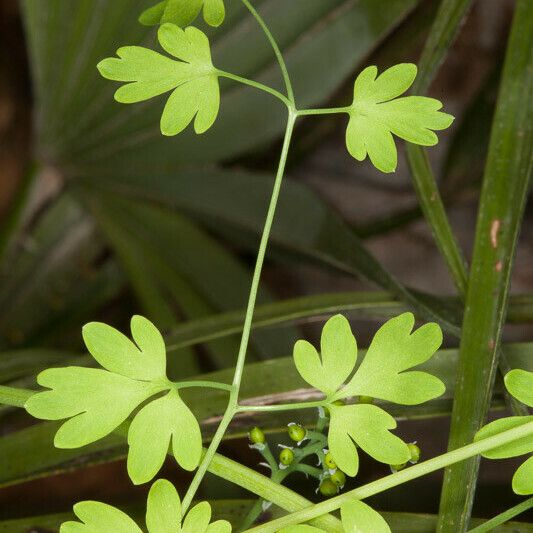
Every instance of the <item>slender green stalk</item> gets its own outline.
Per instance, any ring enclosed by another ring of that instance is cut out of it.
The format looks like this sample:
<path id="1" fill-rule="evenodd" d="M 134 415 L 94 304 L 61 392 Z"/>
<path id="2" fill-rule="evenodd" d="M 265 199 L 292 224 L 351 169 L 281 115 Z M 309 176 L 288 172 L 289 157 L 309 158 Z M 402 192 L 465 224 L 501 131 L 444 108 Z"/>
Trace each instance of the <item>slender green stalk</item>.
<path id="1" fill-rule="evenodd" d="M 233 389 L 232 385 L 228 384 L 210 381 L 181 381 L 172 384 L 178 389 L 187 388 L 198 388 L 196 387 L 217 389 L 228 391 L 231 392 Z"/>
<path id="2" fill-rule="evenodd" d="M 446 453 L 370 483 L 315 505 L 260 526 L 249 529 L 246 533 L 275 533 L 284 527 L 309 521 L 327 513 L 333 512 L 349 501 L 364 499 L 430 473 L 467 459 L 522 438 L 533 435 L 533 421 L 517 427 Z"/>
<path id="3" fill-rule="evenodd" d="M 326 400 L 319 400 L 321 401 L 291 403 L 287 404 L 265 405 L 256 406 L 252 405 L 239 405 L 236 412 L 265 412 L 288 411 L 305 409 L 322 407 L 326 402 Z"/>
<path id="4" fill-rule="evenodd" d="M 493 518 L 470 530 L 469 533 L 487 533 L 522 513 L 527 511 L 533 507 L 533 497 L 528 499 L 505 511 Z"/>
<path id="5" fill-rule="evenodd" d="M 262 18 L 248 0 L 242 0 L 243 3 L 250 12 L 262 29 L 270 43 L 272 47 L 281 70 L 286 87 L 288 98 L 291 103 L 293 108 L 295 107 L 295 101 L 293 88 L 283 56 L 277 43 L 270 30 Z"/>
<path id="6" fill-rule="evenodd" d="M 533 107 L 530 102 L 533 88 L 533 3 L 529 0 L 518 0 L 516 4 L 493 122 L 487 160 L 480 197 L 476 230 L 458 361 L 456 385 L 448 447 L 453 450 L 471 441 L 484 423 L 490 404 L 499 356 L 501 338 L 506 316 L 513 264 L 526 201 L 528 196 L 533 165 Z M 441 533 L 462 533 L 467 531 L 477 483 L 479 459 L 474 458 L 445 470 L 437 531 Z"/>
<path id="7" fill-rule="evenodd" d="M 336 114 L 349 113 L 352 107 L 346 106 L 348 107 L 330 108 L 307 109 L 299 110 L 297 111 L 298 116 L 321 115 L 332 114 Z"/>
<path id="8" fill-rule="evenodd" d="M 35 392 L 30 390 L 24 389 L 19 389 L 0 385 L 0 405 L 5 405 L 15 407 L 23 408 L 26 402 Z"/>
<path id="9" fill-rule="evenodd" d="M 280 92 L 268 86 L 250 79 L 246 78 L 221 70 L 217 70 L 217 76 L 224 77 L 233 80 L 242 84 L 247 85 L 262 91 L 268 93 L 277 98 L 285 104 L 289 109 L 294 108 L 293 103 L 284 95 Z"/>
<path id="10" fill-rule="evenodd" d="M 262 235 L 253 275 L 239 351 L 237 359 L 230 397 L 226 410 L 206 453 L 199 466 L 183 500 L 181 513 L 185 514 L 206 472 L 231 421 L 238 410 L 238 400 L 250 334 L 261 274 L 269 238 L 277 206 L 295 123 L 297 117 L 294 111 L 289 109 L 286 131 L 273 190 Z"/>

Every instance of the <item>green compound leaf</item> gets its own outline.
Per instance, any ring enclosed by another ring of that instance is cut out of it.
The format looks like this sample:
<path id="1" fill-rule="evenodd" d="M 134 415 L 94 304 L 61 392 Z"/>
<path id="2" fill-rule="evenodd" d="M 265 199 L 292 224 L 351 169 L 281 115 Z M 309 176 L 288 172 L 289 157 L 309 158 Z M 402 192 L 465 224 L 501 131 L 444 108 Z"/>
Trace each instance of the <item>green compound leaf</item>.
<path id="1" fill-rule="evenodd" d="M 521 402 L 530 407 L 533 407 L 533 372 L 519 369 L 515 369 L 507 373 L 504 379 L 506 387 L 513 396 Z"/>
<path id="2" fill-rule="evenodd" d="M 194 120 L 194 129 L 197 134 L 203 133 L 211 127 L 218 115 L 220 103 L 220 93 L 217 72 L 212 63 L 209 40 L 203 32 L 193 27 L 188 27 L 183 30 L 174 24 L 166 23 L 159 28 L 158 40 L 164 50 L 179 60 L 177 61 L 147 48 L 136 46 L 123 47 L 117 50 L 118 58 L 106 58 L 98 64 L 98 69 L 103 77 L 114 81 L 129 82 L 116 90 L 115 99 L 122 103 L 132 103 L 144 101 L 173 90 L 163 110 L 161 120 L 161 131 L 163 135 L 171 136 L 180 133 Z"/>
<path id="3" fill-rule="evenodd" d="M 368 154 L 374 167 L 385 173 L 395 172 L 397 164 L 397 150 L 392 134 L 413 143 L 425 146 L 437 145 L 438 139 L 433 130 L 443 130 L 449 127 L 454 119 L 451 115 L 441 112 L 442 103 L 435 99 L 418 96 L 412 96 L 397 98 L 411 86 L 417 74 L 417 67 L 413 64 L 400 64 L 387 69 L 377 78 L 377 67 L 371 66 L 363 70 L 356 79 L 354 86 L 354 99 L 349 111 L 350 118 L 346 134 L 346 144 L 349 152 L 356 160 L 363 161 Z"/>
<path id="4" fill-rule="evenodd" d="M 330 426 L 328 436 L 329 451 L 338 467 L 348 475 L 353 477 L 358 473 L 359 461 L 356 445 L 376 460 L 388 464 L 402 464 L 407 462 L 411 456 L 407 444 L 389 431 L 397 426 L 395 419 L 381 408 L 374 405 L 361 404 L 340 407 L 333 405 L 328 406 L 330 413 Z"/>
<path id="5" fill-rule="evenodd" d="M 533 406 L 533 372 L 516 369 L 509 372 L 504 379 L 507 390 L 518 400 L 529 406 Z M 533 453 L 533 436 L 528 436 L 481 454 L 487 459 L 500 459 L 514 457 Z M 492 436 L 506 430 L 514 428 L 533 421 L 533 416 L 514 416 L 496 420 L 486 425 L 476 433 L 474 440 L 478 441 Z M 512 486 L 514 492 L 521 495 L 533 494 L 533 457 L 530 457 L 518 468 L 513 477 Z"/>
<path id="6" fill-rule="evenodd" d="M 442 343 L 442 331 L 437 323 L 429 323 L 412 332 L 415 320 L 412 313 L 405 313 L 389 320 L 377 331 L 362 363 L 351 381 L 336 395 L 335 399 L 358 395 L 368 396 L 404 405 L 417 405 L 441 396 L 445 391 L 445 387 L 441 380 L 428 373 L 417 371 L 403 372 L 409 368 L 422 364 L 432 357 Z"/>
<path id="7" fill-rule="evenodd" d="M 90 533 L 108 531 L 112 531 L 115 533 L 142 533 L 142 531 L 138 526 L 128 515 L 112 506 L 103 503 L 92 501 L 84 501 L 74 505 L 73 509 L 75 514 L 82 523 L 73 521 L 63 523 L 60 528 L 60 533 Z"/>
<path id="8" fill-rule="evenodd" d="M 225 8 L 223 0 L 165 0 L 142 12 L 139 18 L 139 23 L 149 26 L 165 23 L 173 23 L 181 27 L 189 26 L 198 16 L 203 6 L 203 13 L 204 19 L 209 26 L 217 27 L 221 25 L 225 18 Z"/>
<path id="9" fill-rule="evenodd" d="M 341 315 L 335 315 L 325 323 L 321 337 L 321 355 L 309 342 L 302 340 L 297 341 L 294 348 L 294 361 L 299 373 L 309 384 L 323 392 L 328 396 L 334 393 L 345 381 L 353 370 L 357 359 L 357 345 L 347 319 Z"/>
<path id="10" fill-rule="evenodd" d="M 341 507 L 341 517 L 344 531 L 352 533 L 391 533 L 391 529 L 383 517 L 376 511 L 366 504 L 355 499 L 354 501 L 346 503 Z"/>
<path id="11" fill-rule="evenodd" d="M 154 477 L 162 465 L 171 442 L 174 455 L 179 465 L 186 470 L 194 470 L 199 464 L 202 447 L 200 427 L 196 419 L 166 376 L 166 348 L 161 334 L 151 322 L 141 316 L 134 316 L 130 322 L 134 343 L 114 328 L 100 323 L 90 323 L 83 328 L 83 337 L 91 354 L 105 369 L 70 367 L 44 370 L 37 378 L 39 384 L 51 390 L 41 392 L 30 397 L 25 406 L 28 413 L 37 418 L 47 420 L 70 419 L 61 425 L 55 436 L 54 443 L 57 448 L 78 448 L 94 442 L 108 435 L 122 423 L 140 406 L 155 395 L 168 390 L 167 394 L 144 405 L 134 417 L 128 432 L 129 453 L 128 458 L 128 473 L 135 484 L 145 483 Z"/>
<path id="12" fill-rule="evenodd" d="M 180 498 L 175 488 L 168 480 L 160 479 L 153 484 L 148 495 L 146 519 L 147 528 L 149 533 L 231 533 L 231 526 L 229 522 L 222 520 L 210 524 L 211 514 L 211 506 L 205 501 L 194 506 L 181 524 L 181 503 Z M 130 533 L 142 533 L 142 531 L 134 521 L 123 512 L 113 507 L 103 503 L 90 501 L 78 503 L 74 507 L 74 512 L 83 523 L 73 521 L 62 524 L 60 533 L 93 533 L 97 532 Z"/>
<path id="13" fill-rule="evenodd" d="M 523 495 L 529 495 L 533 494 L 533 457 L 530 457 L 517 469 L 513 477 L 512 482 L 512 486 L 513 490 L 516 494 Z"/>
<path id="14" fill-rule="evenodd" d="M 412 332 L 414 324 L 413 313 L 405 313 L 388 321 L 378 330 L 361 364 L 347 385 L 341 388 L 355 366 L 357 358 L 357 345 L 348 321 L 340 315 L 333 316 L 324 326 L 321 338 L 321 355 L 308 341 L 297 341 L 294 350 L 294 361 L 300 375 L 311 385 L 326 394 L 330 416 L 328 440 L 329 448 L 337 465 L 349 476 L 357 475 L 359 461 L 356 444 L 375 459 L 387 464 L 401 464 L 410 460 L 408 445 L 389 431 L 397 427 L 394 418 L 378 406 L 362 404 L 346 406 L 335 405 L 334 401 L 353 396 L 367 396 L 406 405 L 416 405 L 438 397 L 445 392 L 445 387 L 441 380 L 425 372 L 405 370 L 425 362 L 436 352 L 442 342 L 442 332 L 437 324 L 429 323 Z"/>
<path id="15" fill-rule="evenodd" d="M 201 457 L 202 445 L 201 434 L 198 422 L 193 414 L 181 399 L 177 391 L 171 390 L 167 395 L 151 402 L 141 409 L 131 423 L 128 434 L 129 451 L 127 465 L 129 475 L 137 484 L 146 482 L 152 479 L 162 467 L 171 441 L 173 453 L 180 466 L 189 471 L 194 470 L 199 463 Z"/>

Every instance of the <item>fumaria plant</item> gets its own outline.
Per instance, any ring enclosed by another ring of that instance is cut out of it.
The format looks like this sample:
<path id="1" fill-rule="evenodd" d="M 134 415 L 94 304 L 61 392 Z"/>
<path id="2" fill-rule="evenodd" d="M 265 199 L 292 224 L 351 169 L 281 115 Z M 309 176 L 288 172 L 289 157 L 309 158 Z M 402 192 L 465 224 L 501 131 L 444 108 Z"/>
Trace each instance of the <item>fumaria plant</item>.
<path id="1" fill-rule="evenodd" d="M 46 389 L 31 395 L 25 402 L 26 411 L 38 419 L 64 421 L 56 433 L 54 443 L 57 448 L 77 448 L 93 443 L 115 431 L 128 437 L 127 470 L 133 484 L 150 483 L 156 478 L 168 453 L 174 456 L 178 466 L 195 474 L 182 500 L 171 482 L 158 478 L 151 486 L 147 502 L 146 527 L 150 533 L 224 533 L 233 530 L 229 522 L 222 520 L 211 522 L 211 507 L 206 501 L 192 505 L 207 470 L 226 478 L 217 450 L 234 416 L 244 412 L 262 413 L 317 409 L 317 426 L 308 429 L 294 422 L 287 427 L 292 446 L 282 446 L 275 455 L 259 426 L 250 430 L 251 445 L 262 456 L 271 476 L 249 475 L 245 466 L 232 463 L 236 481 L 259 497 L 240 529 L 258 533 L 354 532 L 377 533 L 391 531 L 385 519 L 361 500 L 449 465 L 480 455 L 493 459 L 529 454 L 533 451 L 533 416 L 504 418 L 481 428 L 474 442 L 419 463 L 421 451 L 415 442 L 407 443 L 393 433 L 397 421 L 386 411 L 386 404 L 418 405 L 441 396 L 446 388 L 440 379 L 415 367 L 428 361 L 442 344 L 442 332 L 435 322 L 416 328 L 413 314 L 406 312 L 384 323 L 376 333 L 365 355 L 359 357 L 357 343 L 347 319 L 341 315 L 332 316 L 323 327 L 319 349 L 303 339 L 294 345 L 294 363 L 301 377 L 322 395 L 318 400 L 287 404 L 255 405 L 241 402 L 240 393 L 259 281 L 297 119 L 308 115 L 347 114 L 346 148 L 360 162 L 368 156 L 375 167 L 386 174 L 395 171 L 398 162 L 394 135 L 416 145 L 431 146 L 437 143 L 436 131 L 448 128 L 454 117 L 441 111 L 441 101 L 423 96 L 403 96 L 418 76 L 415 64 L 397 64 L 380 73 L 375 66 L 366 67 L 355 80 L 352 103 L 342 108 L 299 109 L 282 54 L 268 27 L 248 0 L 241 0 L 264 31 L 277 58 L 286 85 L 286 93 L 220 69 L 213 64 L 208 36 L 192 24 L 202 11 L 206 23 L 217 28 L 224 20 L 224 0 L 164 0 L 141 14 L 142 24 L 158 25 L 157 36 L 162 52 L 138 46 L 119 47 L 116 57 L 101 60 L 97 68 L 106 79 L 124 83 L 116 91 L 115 100 L 127 105 L 167 94 L 160 124 L 162 135 L 173 136 L 192 126 L 197 134 L 205 133 L 215 122 L 221 105 L 219 79 L 226 78 L 270 94 L 287 108 L 287 122 L 277 173 L 260 243 L 232 382 L 196 381 L 171 381 L 167 376 L 167 355 L 163 336 L 148 319 L 135 315 L 131 321 L 131 339 L 107 324 L 91 322 L 83 327 L 84 344 L 100 368 L 70 366 L 45 370 L 38 375 L 38 384 Z M 86 501 L 73 506 L 78 520 L 62 523 L 61 533 L 117 532 L 131 533 L 142 530 L 127 514 L 106 504 Z M 182 390 L 195 387 L 219 389 L 227 394 L 227 407 L 207 449 L 203 449 L 200 425 L 182 397 Z M 291 512 L 277 519 L 254 525 L 262 510 L 272 503 L 284 506 L 278 487 L 287 475 L 298 472 L 316 479 L 317 490 L 330 498 L 314 505 L 300 498 L 284 508 Z M 347 477 L 358 474 L 360 452 L 391 466 L 392 474 L 347 492 L 340 492 Z M 504 382 L 511 396 L 532 407 L 533 373 L 516 369 L 507 374 Z M 516 494 L 533 494 L 533 464 L 531 456 L 517 471 L 511 483 Z M 318 459 L 318 466 L 307 461 L 311 457 Z M 340 508 L 340 521 L 333 513 Z M 489 531 L 481 525 L 476 531 Z"/>

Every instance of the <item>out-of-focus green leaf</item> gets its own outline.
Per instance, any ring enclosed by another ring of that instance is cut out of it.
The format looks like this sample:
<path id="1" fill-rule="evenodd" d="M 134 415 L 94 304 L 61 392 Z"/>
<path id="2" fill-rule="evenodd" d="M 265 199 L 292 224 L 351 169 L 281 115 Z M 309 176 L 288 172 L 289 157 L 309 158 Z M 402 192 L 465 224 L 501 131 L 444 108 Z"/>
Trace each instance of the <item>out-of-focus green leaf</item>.
<path id="1" fill-rule="evenodd" d="M 437 245 L 447 265 L 453 280 L 461 296 L 466 293 L 467 283 L 467 265 L 449 222 L 429 160 L 425 149 L 408 143 L 407 153 L 413 181 L 421 209 L 432 230 Z M 422 94 L 426 92 L 458 31 L 461 22 L 473 0 L 442 0 L 431 29 L 419 63 L 419 75 L 413 85 L 413 91 L 418 94 Z"/>
<path id="2" fill-rule="evenodd" d="M 506 313 L 513 260 L 533 165 L 533 107 L 531 99 L 533 88 L 533 4 L 528 0 L 518 0 L 509 39 L 492 131 L 480 202 L 471 270 L 463 324 L 457 379 L 461 394 L 456 396 L 453 409 L 449 448 L 454 449 L 470 442 L 483 423 L 488 409 L 498 361 L 500 339 Z M 472 458 L 446 469 L 440 509 L 439 531 L 453 533 L 465 531 L 469 523 L 480 458 Z"/>
<path id="3" fill-rule="evenodd" d="M 421 317 L 428 320 L 437 320 L 445 330 L 458 334 L 457 317 L 442 308 L 438 309 L 434 306 L 434 301 L 420 297 L 402 285 L 371 255 L 349 227 L 327 206 L 308 189 L 297 183 L 287 181 L 281 197 L 271 235 L 271 244 L 288 255 L 321 264 L 350 275 L 362 276 L 379 286 L 390 291 L 414 308 Z M 127 196 L 146 196 L 150 199 L 178 208 L 200 219 L 216 232 L 223 226 L 253 236 L 260 233 L 272 185 L 270 177 L 247 173 L 214 171 L 196 172 L 191 171 L 180 175 L 179 181 L 166 174 L 152 174 L 148 181 L 146 177 L 135 175 L 114 176 L 113 181 L 89 178 L 79 181 L 80 193 L 94 189 L 107 195 L 118 191 Z"/>
<path id="4" fill-rule="evenodd" d="M 9 253 L 1 267 L 0 282 L 0 345 L 4 347 L 34 345 L 38 342 L 40 347 L 54 339 L 65 342 L 69 337 L 68 326 L 75 325 L 74 344 L 80 341 L 79 324 L 89 319 L 92 313 L 111 298 L 116 296 L 123 287 L 123 278 L 113 262 L 97 263 L 103 248 L 103 242 L 94 236 L 94 224 L 68 194 L 64 194 L 54 201 L 33 226 L 18 236 L 17 246 Z"/>
<path id="5" fill-rule="evenodd" d="M 120 256 L 139 295 L 143 299 L 145 276 L 149 276 L 154 287 L 146 297 L 151 296 L 154 290 L 163 294 L 178 306 L 183 315 L 188 318 L 196 318 L 212 314 L 217 310 L 229 310 L 244 307 L 247 298 L 251 276 L 245 267 L 217 242 L 191 221 L 179 213 L 145 202 L 112 194 L 99 194 L 84 195 L 92 212 L 107 237 Z M 281 353 L 294 343 L 296 335 L 291 327 L 281 333 L 260 332 L 252 337 L 253 346 L 261 357 L 270 357 L 274 354 Z M 212 358 L 216 366 L 222 368 L 232 366 L 237 349 L 236 338 L 227 338 L 210 345 Z M 267 289 L 262 289 L 259 296 L 259 302 L 268 302 L 270 298 Z M 141 261 L 140 270 L 135 258 Z M 194 360 L 188 365 L 194 369 Z"/>
<path id="6" fill-rule="evenodd" d="M 225 9 L 224 0 L 163 0 L 152 6 L 141 13 L 139 20 L 142 24 L 150 26 L 168 22 L 184 27 L 194 22 L 202 10 L 205 21 L 212 26 L 219 26 L 224 21 L 225 13 Z"/>

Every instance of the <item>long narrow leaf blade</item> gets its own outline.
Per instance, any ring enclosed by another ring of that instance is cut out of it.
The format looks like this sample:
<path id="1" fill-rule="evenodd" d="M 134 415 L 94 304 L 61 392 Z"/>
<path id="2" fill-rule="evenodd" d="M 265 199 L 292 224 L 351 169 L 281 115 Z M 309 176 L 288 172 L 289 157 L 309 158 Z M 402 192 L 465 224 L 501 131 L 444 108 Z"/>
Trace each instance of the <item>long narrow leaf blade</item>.
<path id="1" fill-rule="evenodd" d="M 533 89 L 533 3 L 529 0 L 519 0 L 516 6 L 494 121 L 480 202 L 471 272 L 464 319 L 457 378 L 459 393 L 454 402 L 449 448 L 454 449 L 472 441 L 475 433 L 483 424 L 489 405 L 498 359 L 497 354 L 506 313 L 511 270 L 524 207 L 528 191 L 533 162 L 533 107 L 531 96 Z M 438 531 L 453 533 L 465 531 L 469 523 L 480 459 L 471 459 L 446 469 L 442 495 Z"/>

